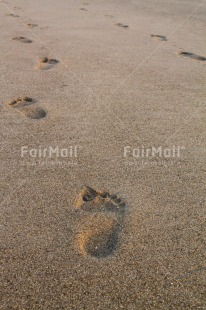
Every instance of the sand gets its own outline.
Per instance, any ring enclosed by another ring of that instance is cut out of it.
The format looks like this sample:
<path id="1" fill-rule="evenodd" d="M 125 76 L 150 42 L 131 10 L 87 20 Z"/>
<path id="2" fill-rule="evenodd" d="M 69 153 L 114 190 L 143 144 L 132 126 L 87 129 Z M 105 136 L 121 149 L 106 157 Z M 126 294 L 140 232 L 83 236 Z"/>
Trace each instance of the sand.
<path id="1" fill-rule="evenodd" d="M 206 279 L 205 168 L 206 117 L 205 85 L 206 53 L 205 30 L 206 2 L 194 0 L 175 1 L 145 1 L 141 0 L 117 1 L 106 0 L 81 2 L 72 0 L 17 1 L 0 1 L 1 73 L 0 77 L 1 177 L 0 227 L 1 254 L 0 309 L 96 309 L 159 309 L 206 309 Z"/>

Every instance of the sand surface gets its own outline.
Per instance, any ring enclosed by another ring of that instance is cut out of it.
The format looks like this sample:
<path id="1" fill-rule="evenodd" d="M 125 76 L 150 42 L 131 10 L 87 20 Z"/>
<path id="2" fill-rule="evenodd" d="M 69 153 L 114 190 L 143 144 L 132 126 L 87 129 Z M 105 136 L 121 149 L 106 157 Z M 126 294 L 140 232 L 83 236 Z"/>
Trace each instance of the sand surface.
<path id="1" fill-rule="evenodd" d="M 205 182 L 206 164 L 205 158 L 206 140 L 206 39 L 206 2 L 195 0 L 127 0 L 87 0 L 83 2 L 75 0 L 9 0 L 0 2 L 0 98 L 1 160 L 0 171 L 1 179 L 0 224 L 1 254 L 0 309 L 67 309 L 72 310 L 143 309 L 206 309 L 206 215 L 205 206 L 206 186 Z M 170 148 L 181 146 L 181 156 L 134 158 L 131 153 L 133 149 Z M 21 150 L 46 149 L 50 148 L 73 149 L 73 157 L 36 157 L 25 151 L 23 158 Z M 89 186 L 96 191 L 85 194 L 88 188 L 82 190 L 82 186 Z M 124 147 L 129 151 L 124 158 Z"/>

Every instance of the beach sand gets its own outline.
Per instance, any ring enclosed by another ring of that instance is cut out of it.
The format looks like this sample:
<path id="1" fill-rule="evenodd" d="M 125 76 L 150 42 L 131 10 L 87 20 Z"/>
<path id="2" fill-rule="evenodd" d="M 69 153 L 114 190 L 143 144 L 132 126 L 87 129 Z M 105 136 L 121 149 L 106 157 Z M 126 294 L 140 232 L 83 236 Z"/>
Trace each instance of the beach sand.
<path id="1" fill-rule="evenodd" d="M 1 309 L 79 309 L 126 309 L 130 310 L 159 309 L 206 309 L 206 253 L 205 194 L 206 90 L 205 85 L 206 53 L 205 30 L 206 3 L 197 0 L 151 1 L 89 0 L 85 3 L 73 0 L 15 1 L 0 1 L 1 73 L 0 77 L 1 177 L 0 227 L 1 249 L 1 272 L 3 277 L 0 283 Z M 164 156 L 152 156 L 151 150 L 163 149 Z M 53 154 L 48 155 L 52 147 Z"/>

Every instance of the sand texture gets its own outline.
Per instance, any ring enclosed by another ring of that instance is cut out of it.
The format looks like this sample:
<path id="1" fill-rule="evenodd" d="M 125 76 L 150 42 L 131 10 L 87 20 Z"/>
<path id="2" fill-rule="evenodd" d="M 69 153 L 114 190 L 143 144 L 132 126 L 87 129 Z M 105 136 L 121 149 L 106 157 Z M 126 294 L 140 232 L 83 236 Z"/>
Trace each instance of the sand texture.
<path id="1" fill-rule="evenodd" d="M 206 2 L 199 0 L 124 0 L 89 0 L 85 2 L 74 0 L 0 0 L 0 110 L 1 150 L 0 177 L 1 192 L 0 209 L 0 239 L 1 253 L 0 310 L 56 309 L 61 310 L 106 310 L 110 309 L 143 310 L 169 310 L 206 309 L 206 142 Z M 163 153 L 153 154 L 154 149 L 163 148 Z"/>

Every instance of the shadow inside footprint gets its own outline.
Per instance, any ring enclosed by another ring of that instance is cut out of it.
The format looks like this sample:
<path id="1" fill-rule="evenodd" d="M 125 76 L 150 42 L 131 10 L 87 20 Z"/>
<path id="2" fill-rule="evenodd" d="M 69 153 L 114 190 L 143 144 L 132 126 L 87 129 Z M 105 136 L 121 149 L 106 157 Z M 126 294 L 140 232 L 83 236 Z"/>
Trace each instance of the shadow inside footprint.
<path id="1" fill-rule="evenodd" d="M 206 57 L 201 56 L 190 52 L 179 52 L 179 55 L 191 58 L 197 60 L 202 61 L 206 61 Z"/>
<path id="2" fill-rule="evenodd" d="M 23 43 L 32 43 L 32 40 L 28 39 L 24 37 L 20 37 L 22 36 L 13 38 L 13 40 Z"/>
<path id="3" fill-rule="evenodd" d="M 39 62 L 37 66 L 37 69 L 46 70 L 50 69 L 55 65 L 58 63 L 59 63 L 59 61 L 55 59 L 51 59 L 46 57 L 43 57 L 39 59 Z"/>
<path id="4" fill-rule="evenodd" d="M 45 117 L 47 113 L 46 112 L 45 110 L 39 107 L 34 107 L 33 105 L 35 102 L 32 98 L 25 96 L 26 97 L 14 99 L 7 103 L 10 105 L 10 106 L 27 117 L 31 119 L 40 119 Z"/>
<path id="5" fill-rule="evenodd" d="M 83 255 L 89 255 L 98 258 L 104 258 L 112 254 L 115 250 L 117 246 L 119 233 L 120 233 L 122 223 L 124 218 L 125 208 L 125 203 L 119 198 L 115 195 L 111 195 L 106 192 L 98 192 L 91 188 L 86 185 L 81 191 L 77 200 L 77 207 L 85 212 L 83 227 L 81 231 L 77 234 L 77 240 L 80 251 Z"/>
<path id="6" fill-rule="evenodd" d="M 167 41 L 167 40 L 166 36 L 162 35 L 157 35 L 151 34 L 151 38 L 152 37 L 161 41 Z"/>
<path id="7" fill-rule="evenodd" d="M 127 28 L 130 26 L 120 23 L 116 23 L 115 25 L 126 29 Z"/>

